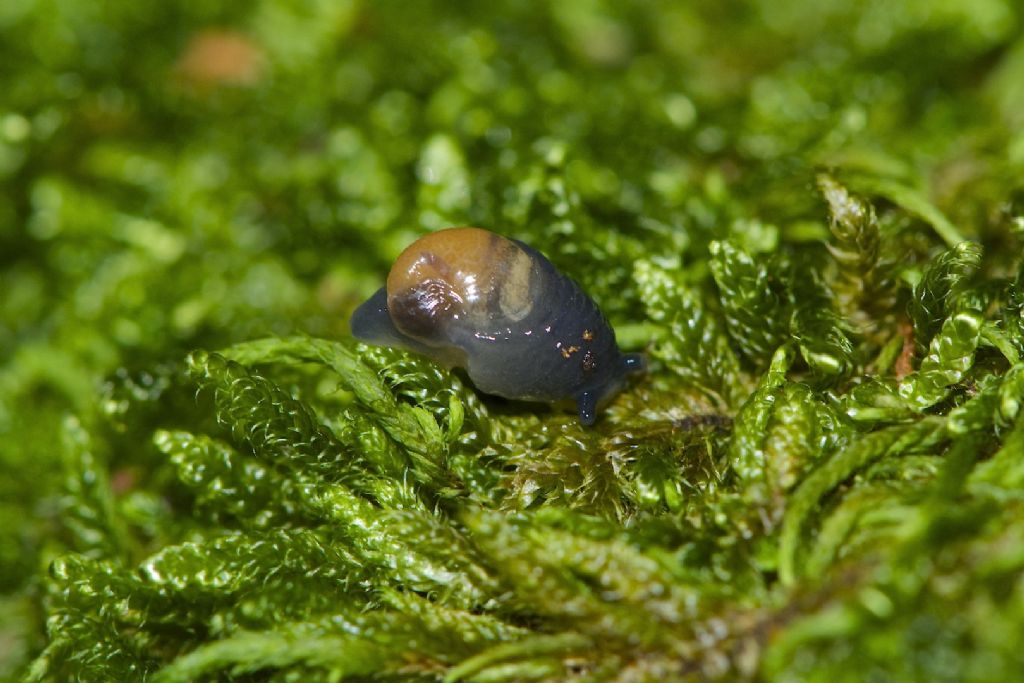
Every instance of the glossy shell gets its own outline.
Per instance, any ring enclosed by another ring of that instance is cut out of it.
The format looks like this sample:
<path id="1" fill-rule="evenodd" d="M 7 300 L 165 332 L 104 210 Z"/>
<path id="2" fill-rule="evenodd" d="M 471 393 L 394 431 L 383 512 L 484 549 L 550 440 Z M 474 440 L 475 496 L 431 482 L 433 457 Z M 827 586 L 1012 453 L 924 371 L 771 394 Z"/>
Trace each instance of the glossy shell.
<path id="1" fill-rule="evenodd" d="M 628 372 L 641 369 L 644 363 L 640 355 L 620 353 L 612 330 L 594 302 L 570 279 L 560 274 L 546 258 L 525 244 L 478 228 L 452 228 L 428 235 L 414 242 L 398 257 L 387 278 L 387 284 L 356 310 L 350 322 L 353 336 L 373 344 L 404 347 L 447 365 L 465 367 L 473 383 L 483 392 L 514 399 L 551 402 L 575 399 L 583 424 L 593 423 L 598 402 L 618 390 Z"/>

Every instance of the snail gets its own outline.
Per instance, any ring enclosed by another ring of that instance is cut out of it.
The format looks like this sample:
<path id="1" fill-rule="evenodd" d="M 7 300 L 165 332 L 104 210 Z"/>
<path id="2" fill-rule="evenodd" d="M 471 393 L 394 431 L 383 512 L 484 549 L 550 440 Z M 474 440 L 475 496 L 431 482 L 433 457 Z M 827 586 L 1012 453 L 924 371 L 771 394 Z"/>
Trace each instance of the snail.
<path id="1" fill-rule="evenodd" d="M 440 230 L 420 238 L 403 251 L 392 266 L 385 285 L 355 310 L 349 322 L 353 336 L 369 344 L 400 347 L 421 354 L 450 367 L 464 367 L 475 386 L 482 392 L 512 399 L 554 403 L 568 399 L 575 400 L 581 424 L 589 426 L 595 422 L 598 404 L 622 388 L 626 375 L 645 368 L 642 354 L 622 354 L 616 343 L 614 332 L 594 301 L 571 279 L 561 274 L 542 254 L 523 243 L 480 228 L 462 227 Z"/>

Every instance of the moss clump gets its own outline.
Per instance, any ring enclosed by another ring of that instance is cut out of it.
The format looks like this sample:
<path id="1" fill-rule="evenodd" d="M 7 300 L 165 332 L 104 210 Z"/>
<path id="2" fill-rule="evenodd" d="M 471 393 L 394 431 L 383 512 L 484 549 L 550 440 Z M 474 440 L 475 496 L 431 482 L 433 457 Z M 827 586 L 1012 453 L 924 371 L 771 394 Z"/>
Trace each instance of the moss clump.
<path id="1" fill-rule="evenodd" d="M 615 3 L 598 0 L 455 7 L 445 2 L 160 3 L 0 2 L 0 182 L 0 679 L 18 680 L 613 680 L 1018 680 L 1024 671 L 1017 635 L 1024 629 L 1024 117 L 1024 13 L 1011 1 Z M 535 245 L 600 301 L 626 349 L 647 351 L 652 369 L 615 399 L 594 429 L 582 429 L 572 414 L 480 396 L 457 375 L 408 354 L 354 344 L 344 322 L 406 244 L 427 230 L 458 224 L 484 225 Z"/>

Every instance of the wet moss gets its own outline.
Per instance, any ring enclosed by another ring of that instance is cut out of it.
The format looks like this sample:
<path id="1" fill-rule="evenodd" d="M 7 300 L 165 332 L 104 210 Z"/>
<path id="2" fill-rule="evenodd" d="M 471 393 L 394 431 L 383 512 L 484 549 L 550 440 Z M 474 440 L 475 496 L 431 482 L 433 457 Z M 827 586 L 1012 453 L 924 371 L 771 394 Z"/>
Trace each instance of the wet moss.
<path id="1" fill-rule="evenodd" d="M 138 3 L 24 0 L 0 7 L 0 509 L 0 679 L 16 680 L 687 680 L 1017 680 L 1024 668 L 1016 636 L 1024 626 L 1024 472 L 1021 468 L 1024 330 L 1024 14 L 1009 0 L 796 1 L 491 3 L 391 2 Z M 459 375 L 397 350 L 365 348 L 348 337 L 347 315 L 379 285 L 401 248 L 429 230 L 462 223 L 484 226 L 536 246 L 599 301 L 627 349 L 647 352 L 651 369 L 616 398 L 590 430 L 565 411 L 481 396 Z"/>

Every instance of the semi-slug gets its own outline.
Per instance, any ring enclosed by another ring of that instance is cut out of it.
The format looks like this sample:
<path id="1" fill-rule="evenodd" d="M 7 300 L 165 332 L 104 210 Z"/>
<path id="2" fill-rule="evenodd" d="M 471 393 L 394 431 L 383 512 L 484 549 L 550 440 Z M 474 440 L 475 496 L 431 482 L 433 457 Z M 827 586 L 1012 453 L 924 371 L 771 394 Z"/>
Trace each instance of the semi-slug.
<path id="1" fill-rule="evenodd" d="M 595 421 L 598 403 L 620 389 L 628 373 L 644 369 L 643 355 L 620 353 L 613 330 L 595 303 L 573 280 L 561 274 L 542 254 L 523 243 L 474 227 L 444 229 L 420 238 L 403 251 L 390 270 L 386 284 L 355 311 L 350 322 L 352 335 L 374 345 L 401 347 L 424 355 L 449 367 L 464 367 L 475 386 L 485 393 L 521 400 L 552 402 L 573 399 L 576 403 L 581 424 L 590 425 Z"/>

